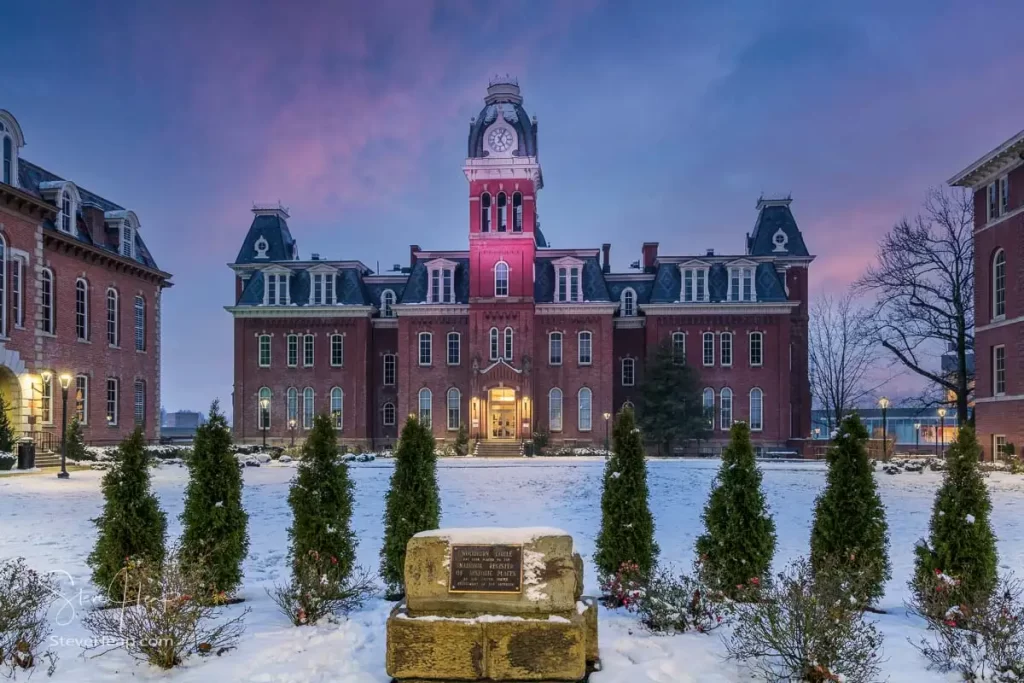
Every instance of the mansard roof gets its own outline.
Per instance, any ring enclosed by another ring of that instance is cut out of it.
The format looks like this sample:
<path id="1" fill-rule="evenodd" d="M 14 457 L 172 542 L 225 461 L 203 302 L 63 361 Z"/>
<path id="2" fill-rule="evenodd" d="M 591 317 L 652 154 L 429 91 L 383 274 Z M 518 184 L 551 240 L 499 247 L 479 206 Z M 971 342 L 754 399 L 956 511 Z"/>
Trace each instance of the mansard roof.
<path id="1" fill-rule="evenodd" d="M 468 142 L 467 156 L 471 158 L 482 158 L 490 155 L 484 145 L 484 132 L 501 116 L 505 122 L 515 130 L 518 141 L 518 148 L 511 153 L 517 157 L 538 157 L 537 142 L 537 125 L 535 120 L 531 122 L 523 106 L 518 83 L 513 79 L 506 77 L 492 80 L 488 88 L 484 106 L 477 117 L 471 121 Z"/>
<path id="2" fill-rule="evenodd" d="M 121 255 L 115 244 L 110 244 L 99 236 L 91 235 L 91 227 L 82 218 L 81 210 L 83 206 L 90 205 L 101 209 L 104 213 L 119 212 L 127 212 L 125 208 L 76 185 L 80 201 L 77 206 L 76 227 L 72 234 L 61 233 L 65 236 L 103 250 L 108 251 L 122 258 L 131 258 Z M 45 189 L 53 187 L 57 183 L 64 183 L 69 181 L 23 158 L 18 159 L 18 180 L 20 189 L 41 198 Z M 152 269 L 160 270 L 140 234 L 136 229 L 134 233 L 135 247 L 135 260 Z M 52 219 L 45 219 L 44 229 L 58 231 Z"/>
<path id="3" fill-rule="evenodd" d="M 418 259 L 410 274 L 404 290 L 400 293 L 396 290 L 399 297 L 398 301 L 403 304 L 416 303 L 427 303 L 428 281 L 428 273 L 427 264 L 431 259 Z M 456 263 L 454 277 L 455 303 L 464 304 L 469 303 L 469 259 L 465 257 L 456 257 L 446 256 L 445 260 Z"/>
<path id="4" fill-rule="evenodd" d="M 581 281 L 583 302 L 607 302 L 611 300 L 606 282 L 597 256 L 575 257 L 584 263 Z M 553 262 L 564 256 L 546 256 L 539 254 L 536 258 L 536 275 L 534 285 L 534 299 L 536 303 L 550 303 L 554 302 L 556 276 Z"/>
<path id="5" fill-rule="evenodd" d="M 362 272 L 357 267 L 343 267 L 337 269 L 335 276 L 335 296 L 337 305 L 378 305 L 379 297 L 372 299 L 368 290 L 362 279 Z M 287 263 L 276 263 L 271 265 L 286 268 L 291 271 L 289 278 L 289 296 L 291 305 L 305 306 L 310 304 L 311 294 L 311 270 L 331 266 L 330 262 L 318 263 L 303 262 L 300 267 L 294 267 Z M 256 270 L 249 279 L 238 301 L 238 305 L 259 305 L 263 303 L 264 289 L 264 278 L 262 270 Z"/>
<path id="6" fill-rule="evenodd" d="M 680 300 L 682 277 L 678 263 L 659 263 L 649 303 L 674 303 Z M 761 262 L 757 265 L 755 273 L 755 289 L 757 301 L 786 301 L 787 297 L 782 279 L 772 263 Z M 711 264 L 708 271 L 709 298 L 711 303 L 727 301 L 728 281 L 728 267 L 726 263 L 717 262 Z"/>
<path id="7" fill-rule="evenodd" d="M 614 301 L 620 301 L 623 291 L 628 288 L 633 289 L 636 294 L 638 304 L 650 303 L 653 290 L 655 284 L 655 280 L 649 276 L 638 274 L 628 280 L 620 276 L 606 281 L 610 298 Z"/>
<path id="8" fill-rule="evenodd" d="M 256 208 L 252 223 L 235 260 L 235 264 L 255 264 L 273 261 L 289 261 L 298 258 L 297 243 L 291 234 L 286 221 L 288 214 L 284 209 L 262 211 Z M 265 250 L 256 248 L 266 246 Z M 266 241 L 258 245 L 261 239 Z M 265 253 L 265 257 L 257 258 Z"/>
<path id="9" fill-rule="evenodd" d="M 753 232 L 747 237 L 747 253 L 754 256 L 805 257 L 810 256 L 790 208 L 791 198 L 787 197 L 780 199 L 759 199 L 757 207 L 759 214 Z"/>

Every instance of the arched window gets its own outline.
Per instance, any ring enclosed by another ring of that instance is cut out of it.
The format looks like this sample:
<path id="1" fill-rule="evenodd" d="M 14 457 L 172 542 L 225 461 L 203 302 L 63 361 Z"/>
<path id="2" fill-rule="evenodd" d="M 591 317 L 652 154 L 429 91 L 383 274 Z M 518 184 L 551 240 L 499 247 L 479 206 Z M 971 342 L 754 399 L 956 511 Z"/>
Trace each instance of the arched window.
<path id="1" fill-rule="evenodd" d="M 495 297 L 507 297 L 509 294 L 509 268 L 507 263 L 503 261 L 499 261 L 495 266 Z"/>
<path id="2" fill-rule="evenodd" d="M 992 303 L 993 319 L 1003 318 L 1005 315 L 1006 279 L 1006 262 L 1005 251 L 1001 248 L 996 251 L 993 260 L 992 274 L 993 292 L 993 301 Z"/>
<path id="3" fill-rule="evenodd" d="M 306 387 L 303 391 L 302 428 L 307 430 L 312 428 L 314 413 L 314 390 L 310 387 Z"/>
<path id="4" fill-rule="evenodd" d="M 396 298 L 395 292 L 389 289 L 385 289 L 381 295 L 381 317 L 394 317 L 393 305 L 395 304 Z"/>
<path id="5" fill-rule="evenodd" d="M 508 216 L 507 209 L 507 198 L 505 192 L 500 192 L 497 196 L 497 218 L 498 224 L 497 228 L 498 232 L 507 232 L 507 220 Z"/>
<path id="6" fill-rule="evenodd" d="M 673 362 L 676 364 L 684 364 L 686 361 L 686 343 L 685 345 L 686 335 L 682 332 L 674 332 L 672 335 L 672 352 Z"/>
<path id="7" fill-rule="evenodd" d="M 423 388 L 419 391 L 418 398 L 418 409 L 419 421 L 429 429 L 432 427 L 432 392 L 427 388 Z"/>
<path id="8" fill-rule="evenodd" d="M 3 159 L 2 178 L 4 183 L 14 186 L 16 185 L 15 172 L 15 158 L 12 137 L 8 134 L 2 133 L 3 147 Z"/>
<path id="9" fill-rule="evenodd" d="M 41 314 L 41 323 L 42 331 L 49 334 L 55 334 L 54 280 L 52 271 L 48 269 L 42 269 L 40 276 Z"/>
<path id="10" fill-rule="evenodd" d="M 723 430 L 729 430 L 733 422 L 732 411 L 732 402 L 733 394 L 731 388 L 723 388 L 720 393 L 720 428 Z"/>
<path id="11" fill-rule="evenodd" d="M 713 429 L 714 417 L 715 391 L 709 387 L 703 390 L 703 409 L 710 429 Z"/>
<path id="12" fill-rule="evenodd" d="M 485 192 L 480 196 L 481 218 L 481 232 L 489 232 L 491 228 L 491 198 L 490 194 Z"/>
<path id="13" fill-rule="evenodd" d="M 330 408 L 332 417 L 337 430 L 341 430 L 343 426 L 344 400 L 344 395 L 343 390 L 339 387 L 335 387 L 331 389 L 330 398 Z"/>
<path id="14" fill-rule="evenodd" d="M 382 407 L 382 424 L 385 426 L 394 426 L 396 423 L 396 412 L 394 403 L 390 402 L 386 402 Z"/>
<path id="15" fill-rule="evenodd" d="M 116 347 L 120 347 L 119 294 L 115 288 L 109 288 L 106 295 L 107 317 L 107 340 L 109 346 Z"/>
<path id="16" fill-rule="evenodd" d="M 636 292 L 631 288 L 626 288 L 621 292 L 620 303 L 620 316 L 625 317 L 631 317 L 636 315 Z"/>
<path id="17" fill-rule="evenodd" d="M 563 396 L 562 391 L 558 388 L 552 388 L 549 392 L 549 431 L 558 432 L 562 431 L 563 426 L 563 411 L 562 407 L 563 401 Z"/>
<path id="18" fill-rule="evenodd" d="M 136 296 L 134 302 L 134 323 L 135 349 L 138 351 L 146 351 L 145 318 L 146 307 L 144 298 L 141 296 Z"/>
<path id="19" fill-rule="evenodd" d="M 592 428 L 592 393 L 589 388 L 584 387 L 579 390 L 578 397 L 578 427 L 579 431 L 590 431 Z"/>
<path id="20" fill-rule="evenodd" d="M 293 429 L 298 425 L 298 390 L 294 387 L 290 387 L 287 391 L 286 395 L 288 428 Z"/>
<path id="21" fill-rule="evenodd" d="M 76 280 L 76 338 L 79 340 L 89 340 L 89 318 L 88 295 L 88 284 L 85 279 L 80 278 Z"/>
<path id="22" fill-rule="evenodd" d="M 513 346 L 514 330 L 510 327 L 506 327 L 504 331 L 504 359 L 507 361 L 512 361 L 514 356 L 514 344 Z"/>
<path id="23" fill-rule="evenodd" d="M 459 389 L 455 388 L 450 388 L 447 393 L 447 429 L 453 431 L 458 430 L 461 424 L 461 393 Z"/>
<path id="24" fill-rule="evenodd" d="M 269 430 L 271 422 L 272 393 L 269 387 L 262 387 L 259 391 L 257 404 L 258 422 L 258 429 L 263 430 Z"/>
<path id="25" fill-rule="evenodd" d="M 267 368 L 271 366 L 271 336 L 268 334 L 261 334 L 258 338 L 258 363 L 259 367 Z"/>
<path id="26" fill-rule="evenodd" d="M 756 387 L 750 390 L 750 429 L 753 431 L 761 431 L 763 428 L 763 393 L 761 389 Z"/>
<path id="27" fill-rule="evenodd" d="M 60 192 L 60 200 L 58 205 L 60 209 L 57 222 L 58 227 L 62 232 L 71 233 L 73 224 L 74 216 L 73 201 L 70 193 L 67 189 Z"/>
<path id="28" fill-rule="evenodd" d="M 500 355 L 499 330 L 496 327 L 490 328 L 489 337 L 490 360 L 494 361 L 499 359 Z"/>
<path id="29" fill-rule="evenodd" d="M 635 382 L 635 360 L 632 358 L 623 358 L 621 364 L 621 382 L 622 386 L 634 386 Z"/>
<path id="30" fill-rule="evenodd" d="M 522 232 L 523 228 L 523 212 L 522 195 L 519 191 L 512 194 L 513 222 L 513 232 Z"/>

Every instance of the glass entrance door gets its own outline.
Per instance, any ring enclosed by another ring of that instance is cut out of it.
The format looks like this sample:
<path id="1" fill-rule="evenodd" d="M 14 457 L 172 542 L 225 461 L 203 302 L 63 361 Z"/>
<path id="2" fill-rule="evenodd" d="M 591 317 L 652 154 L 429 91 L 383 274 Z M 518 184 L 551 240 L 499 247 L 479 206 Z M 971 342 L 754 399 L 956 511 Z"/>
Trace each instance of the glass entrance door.
<path id="1" fill-rule="evenodd" d="M 516 432 L 515 428 L 516 422 L 516 407 L 515 390 L 510 388 L 499 388 L 490 390 L 488 403 L 489 407 L 489 439 L 515 439 Z"/>

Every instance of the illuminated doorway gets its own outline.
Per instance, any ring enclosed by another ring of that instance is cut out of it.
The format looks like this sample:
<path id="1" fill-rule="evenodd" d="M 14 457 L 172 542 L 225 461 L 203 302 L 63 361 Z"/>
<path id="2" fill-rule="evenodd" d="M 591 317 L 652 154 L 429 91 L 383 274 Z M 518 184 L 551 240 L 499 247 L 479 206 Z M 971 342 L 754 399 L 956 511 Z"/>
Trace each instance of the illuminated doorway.
<path id="1" fill-rule="evenodd" d="M 488 434 L 491 440 L 513 440 L 516 436 L 516 401 L 515 390 L 511 388 L 496 388 L 489 391 L 488 400 L 489 423 Z"/>

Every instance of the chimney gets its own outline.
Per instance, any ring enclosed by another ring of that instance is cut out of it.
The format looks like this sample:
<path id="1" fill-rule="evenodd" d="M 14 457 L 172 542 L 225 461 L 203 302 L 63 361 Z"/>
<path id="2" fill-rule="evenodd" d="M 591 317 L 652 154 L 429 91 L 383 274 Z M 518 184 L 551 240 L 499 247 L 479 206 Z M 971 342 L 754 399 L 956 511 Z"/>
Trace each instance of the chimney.
<path id="1" fill-rule="evenodd" d="M 320 260 L 320 254 L 318 253 L 313 253 L 311 256 L 311 260 L 316 261 Z"/>
<path id="2" fill-rule="evenodd" d="M 642 246 L 642 258 L 644 270 L 646 272 L 653 271 L 658 252 L 658 242 L 645 242 Z"/>
<path id="3" fill-rule="evenodd" d="M 605 243 L 602 245 L 603 257 L 603 273 L 611 273 L 610 259 L 610 255 L 611 243 Z"/>
<path id="4" fill-rule="evenodd" d="M 416 263 L 416 252 L 420 251 L 420 245 L 410 245 L 410 268 L 414 267 Z"/>
<path id="5" fill-rule="evenodd" d="M 707 249 L 706 252 L 706 256 L 714 256 L 714 249 Z"/>
<path id="6" fill-rule="evenodd" d="M 105 245 L 111 243 L 106 233 L 106 227 L 104 210 L 92 204 L 83 204 L 82 210 L 83 221 L 94 243 Z"/>

